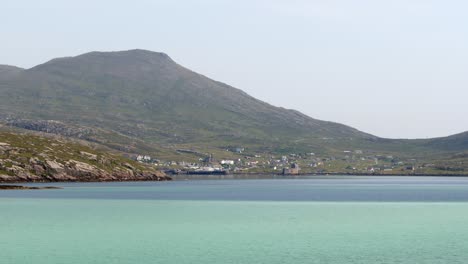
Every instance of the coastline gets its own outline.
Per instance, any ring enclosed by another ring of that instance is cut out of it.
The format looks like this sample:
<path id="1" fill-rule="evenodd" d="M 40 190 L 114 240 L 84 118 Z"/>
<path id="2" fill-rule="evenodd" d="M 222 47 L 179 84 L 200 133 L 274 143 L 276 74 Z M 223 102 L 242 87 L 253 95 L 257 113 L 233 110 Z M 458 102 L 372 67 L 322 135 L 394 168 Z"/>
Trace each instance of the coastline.
<path id="1" fill-rule="evenodd" d="M 64 189 L 60 187 L 50 186 L 39 187 L 37 186 L 30 186 L 12 185 L 4 185 L 0 184 L 0 190 L 36 190 L 55 189 Z"/>
<path id="2" fill-rule="evenodd" d="M 135 178 L 129 179 L 113 179 L 91 180 L 30 180 L 32 181 L 25 180 L 17 181 L 19 180 L 11 181 L 0 181 L 0 185 L 5 184 L 9 185 L 12 184 L 18 184 L 39 183 L 84 183 L 88 182 L 92 183 L 107 182 L 155 182 L 172 181 L 173 179 L 172 177 L 168 176 L 161 176 L 156 179 L 133 179 Z"/>
<path id="3" fill-rule="evenodd" d="M 412 174 L 378 174 L 352 173 L 302 173 L 291 175 L 268 173 L 232 173 L 228 174 L 214 174 L 210 175 L 192 174 L 180 174 L 161 177 L 157 179 L 116 179 L 94 180 L 40 180 L 4 181 L 0 181 L 0 191 L 2 186 L 14 186 L 14 184 L 32 184 L 36 183 L 40 184 L 53 183 L 93 183 L 124 182 L 155 182 L 172 181 L 187 180 L 194 179 L 192 180 L 215 179 L 246 179 L 250 178 L 255 179 L 257 175 L 264 179 L 269 176 L 273 179 L 277 179 L 282 177 L 293 179 L 296 177 L 311 177 L 318 176 L 316 177 L 333 176 L 362 176 L 379 178 L 382 177 L 436 177 L 456 177 L 463 178 L 468 177 L 468 174 L 424 174 L 420 173 Z M 188 178 L 183 178 L 183 176 L 187 176 Z M 53 187 L 49 189 L 56 189 Z M 45 186 L 40 188 L 46 188 Z"/>
<path id="4" fill-rule="evenodd" d="M 264 175 L 287 176 L 291 177 L 298 176 L 374 176 L 378 177 L 383 176 L 398 176 L 405 177 L 420 176 L 425 177 L 423 176 L 434 177 L 446 177 L 444 176 L 453 177 L 468 177 L 468 174 L 458 174 L 454 173 L 450 174 L 445 174 L 423 173 L 406 174 L 396 173 L 387 173 L 383 174 L 373 173 L 372 174 L 368 173 L 357 173 L 330 172 L 326 173 L 308 173 L 288 174 L 284 174 L 278 173 L 274 174 L 270 173 L 243 173 L 237 175 Z"/>

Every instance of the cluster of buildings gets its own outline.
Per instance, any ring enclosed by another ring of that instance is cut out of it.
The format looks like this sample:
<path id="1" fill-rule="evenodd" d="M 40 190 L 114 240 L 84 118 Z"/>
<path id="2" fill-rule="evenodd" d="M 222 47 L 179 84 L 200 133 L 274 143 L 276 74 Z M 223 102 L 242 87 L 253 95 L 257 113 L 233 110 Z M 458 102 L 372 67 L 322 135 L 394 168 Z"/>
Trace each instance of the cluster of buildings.
<path id="1" fill-rule="evenodd" d="M 290 164 L 290 160 L 287 156 L 283 156 L 277 159 L 273 157 L 267 158 L 262 158 L 262 155 L 257 154 L 234 159 L 224 159 L 218 160 L 211 154 L 203 158 L 201 158 L 195 163 L 190 163 L 182 161 L 162 161 L 155 159 L 148 155 L 138 155 L 134 157 L 138 162 L 151 164 L 165 168 L 170 172 L 177 173 L 211 174 L 224 173 L 228 173 L 232 172 L 239 173 L 271 172 L 287 174 L 300 174 L 300 168 L 299 164 L 292 162 Z M 232 149 L 240 154 L 245 149 L 241 148 Z M 296 157 L 295 154 L 290 157 Z"/>
<path id="2" fill-rule="evenodd" d="M 246 154 L 244 148 L 240 147 L 234 147 L 225 150 L 235 153 L 225 154 L 231 158 L 216 159 L 212 154 L 208 155 L 190 150 L 180 150 L 180 152 L 189 153 L 199 156 L 206 155 L 196 162 L 190 163 L 178 161 L 162 161 L 155 159 L 148 155 L 139 155 L 134 158 L 139 162 L 152 164 L 168 170 L 173 170 L 182 173 L 208 174 L 215 173 L 269 173 L 289 175 L 294 175 L 308 173 L 366 173 L 373 174 L 397 173 L 403 171 L 407 173 L 414 172 L 419 169 L 422 165 L 416 166 L 416 160 L 401 160 L 391 155 L 373 154 L 360 150 L 345 150 L 340 153 L 338 152 L 333 156 L 323 156 L 312 153 L 291 153 L 286 155 L 276 156 L 265 153 L 252 153 Z M 427 164 L 428 169 L 432 165 L 434 164 Z"/>
<path id="3" fill-rule="evenodd" d="M 138 155 L 136 158 L 136 159 L 138 162 L 149 163 L 153 161 L 151 157 L 147 155 Z"/>

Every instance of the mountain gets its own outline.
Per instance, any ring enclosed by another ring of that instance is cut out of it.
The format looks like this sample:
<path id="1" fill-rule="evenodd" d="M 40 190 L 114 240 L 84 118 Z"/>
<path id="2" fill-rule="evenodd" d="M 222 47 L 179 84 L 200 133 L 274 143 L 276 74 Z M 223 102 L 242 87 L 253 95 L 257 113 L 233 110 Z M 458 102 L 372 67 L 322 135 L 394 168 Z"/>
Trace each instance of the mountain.
<path id="1" fill-rule="evenodd" d="M 67 131 L 88 131 L 80 137 L 124 148 L 128 145 L 142 145 L 129 150 L 137 150 L 144 146 L 158 148 L 169 145 L 189 146 L 194 145 L 221 148 L 250 145 L 260 149 L 274 150 L 286 150 L 290 148 L 313 149 L 320 151 L 326 142 L 331 146 L 343 144 L 353 144 L 357 140 L 374 141 L 378 138 L 341 124 L 313 119 L 297 111 L 276 107 L 252 97 L 240 90 L 225 84 L 210 79 L 185 68 L 174 62 L 167 54 L 141 50 L 131 50 L 118 52 L 93 52 L 73 57 L 59 58 L 26 70 L 12 70 L 16 74 L 9 74 L 7 78 L 0 79 L 0 107 L 1 119 L 16 126 L 45 131 L 49 129 L 47 123 L 53 120 L 53 125 L 62 124 Z"/>
<path id="2" fill-rule="evenodd" d="M 24 70 L 24 69 L 18 67 L 7 65 L 0 65 L 0 80 L 3 78 L 10 78 L 15 76 Z"/>
<path id="3" fill-rule="evenodd" d="M 183 160 L 189 155 L 193 160 L 211 153 L 226 155 L 226 149 L 245 148 L 252 153 L 269 153 L 276 154 L 299 153 L 337 154 L 358 149 L 374 155 L 381 154 L 404 156 L 408 158 L 443 155 L 448 152 L 463 152 L 468 150 L 467 133 L 445 138 L 422 140 L 400 140 L 380 138 L 341 124 L 314 119 L 296 111 L 274 106 L 250 96 L 243 91 L 194 72 L 176 63 L 167 54 L 142 50 L 131 50 L 115 52 L 92 52 L 73 57 L 58 58 L 29 69 L 23 69 L 11 66 L 0 66 L 0 122 L 10 126 L 88 140 L 128 153 L 146 153 L 169 159 Z"/>
<path id="4" fill-rule="evenodd" d="M 26 182 L 65 181 L 117 181 L 129 180 L 133 181 L 140 180 L 166 180 L 170 179 L 162 173 L 120 156 L 82 144 L 61 138 L 46 137 L 37 135 L 7 132 L 0 132 L 0 182 Z"/>
<path id="5" fill-rule="evenodd" d="M 446 137 L 432 139 L 426 140 L 425 145 L 431 148 L 436 149 L 448 151 L 467 151 L 468 149 L 468 132 L 463 132 L 465 133 L 462 133 Z"/>

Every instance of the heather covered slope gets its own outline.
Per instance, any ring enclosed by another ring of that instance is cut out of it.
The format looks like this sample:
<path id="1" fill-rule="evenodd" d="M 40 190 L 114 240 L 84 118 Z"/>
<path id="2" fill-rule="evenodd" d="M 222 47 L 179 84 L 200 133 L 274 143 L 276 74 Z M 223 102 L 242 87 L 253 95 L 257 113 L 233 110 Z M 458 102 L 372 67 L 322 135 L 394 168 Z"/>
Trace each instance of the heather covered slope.
<path id="1" fill-rule="evenodd" d="M 16 127 L 64 135 L 100 143 L 125 152 L 154 154 L 159 157 L 178 157 L 177 149 L 190 149 L 205 153 L 211 153 L 231 147 L 246 147 L 256 152 L 289 153 L 297 152 L 338 153 L 352 149 L 362 149 L 372 153 L 385 153 L 419 157 L 439 155 L 448 152 L 462 152 L 468 149 L 466 134 L 432 140 L 403 140 L 383 139 L 341 124 L 314 119 L 296 111 L 273 106 L 252 97 L 242 91 L 189 70 L 176 63 L 167 54 L 141 50 L 131 50 L 116 52 L 93 52 L 73 57 L 55 59 L 27 70 L 9 66 L 0 66 L 0 122 Z"/>
<path id="2" fill-rule="evenodd" d="M 300 145 L 309 144 L 312 148 L 322 144 L 323 139 L 340 141 L 376 139 L 377 138 L 344 125 L 314 119 L 295 111 L 273 106 L 252 97 L 240 90 L 210 79 L 180 66 L 165 54 L 141 50 L 118 52 L 93 52 L 74 57 L 55 59 L 31 69 L 25 70 L 0 81 L 0 112 L 4 122 L 12 122 L 26 128 L 24 122 L 43 120 L 52 120 L 62 122 L 67 125 L 82 127 L 114 135 L 108 143 L 115 141 L 122 143 L 128 138 L 142 140 L 150 144 L 205 144 L 209 145 L 244 144 L 254 144 L 272 146 L 279 142 L 288 142 L 300 138 L 304 141 Z"/>

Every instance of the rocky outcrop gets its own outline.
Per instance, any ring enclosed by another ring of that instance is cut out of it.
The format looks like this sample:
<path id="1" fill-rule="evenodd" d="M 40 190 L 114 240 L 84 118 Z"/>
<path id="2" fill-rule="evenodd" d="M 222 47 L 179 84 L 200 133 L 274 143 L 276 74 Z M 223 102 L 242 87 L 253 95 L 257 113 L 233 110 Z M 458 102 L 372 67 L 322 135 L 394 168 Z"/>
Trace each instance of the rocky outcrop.
<path id="1" fill-rule="evenodd" d="M 10 118 L 8 119 L 0 117 L 0 120 L 4 120 L 4 121 L 8 126 L 12 126 L 29 130 L 49 133 L 78 138 L 84 139 L 88 139 L 95 132 L 89 128 L 80 127 L 53 120 L 36 120 L 22 119 Z"/>
<path id="2" fill-rule="evenodd" d="M 22 138 L 17 138 L 12 134 L 7 134 L 11 142 L 0 142 L 0 182 L 45 182 L 68 181 L 163 181 L 172 179 L 161 172 L 145 167 L 134 162 L 111 154 L 99 152 L 76 144 L 66 143 L 51 140 L 39 141 L 34 138 L 25 140 Z M 18 142 L 21 147 L 15 146 L 14 142 Z M 31 142 L 31 144 L 25 147 L 25 142 Z"/>
<path id="3" fill-rule="evenodd" d="M 31 158 L 29 163 L 19 165 L 9 164 L 11 161 L 0 160 L 0 169 L 5 171 L 9 174 L 0 174 L 0 182 L 39 182 L 72 181 L 160 181 L 171 180 L 171 178 L 165 175 L 164 172 L 154 171 L 155 172 L 139 170 L 135 168 L 131 169 L 125 166 L 115 166 L 111 171 L 107 171 L 94 165 L 71 159 L 62 163 L 55 160 L 49 160 L 41 161 L 36 158 Z"/>
<path id="4" fill-rule="evenodd" d="M 0 190 L 34 190 L 51 189 L 63 189 L 59 187 L 48 186 L 42 187 L 32 186 L 28 186 L 10 185 L 0 185 Z"/>

